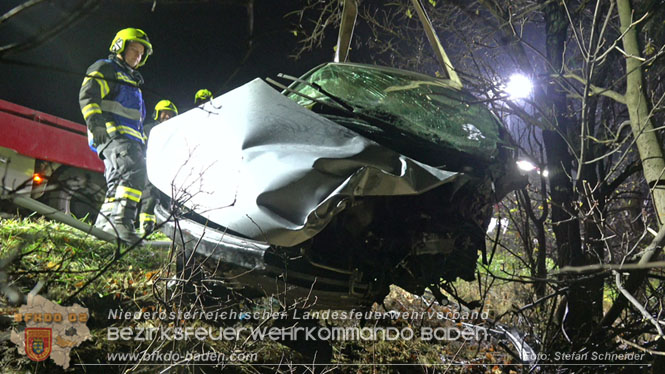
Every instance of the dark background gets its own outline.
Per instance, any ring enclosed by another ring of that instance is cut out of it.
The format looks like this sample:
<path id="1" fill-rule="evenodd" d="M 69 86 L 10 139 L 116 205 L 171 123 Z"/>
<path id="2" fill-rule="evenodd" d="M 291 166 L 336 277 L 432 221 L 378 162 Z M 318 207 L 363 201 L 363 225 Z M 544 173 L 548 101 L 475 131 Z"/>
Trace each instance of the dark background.
<path id="1" fill-rule="evenodd" d="M 106 0 L 94 2 L 94 6 L 81 9 L 82 0 L 62 0 L 44 2 L 0 24 L 0 49 L 16 42 L 20 44 L 35 37 L 45 36 L 56 27 L 62 26 L 74 12 L 84 10 L 83 14 L 73 17 L 73 22 L 55 36 L 29 49 L 0 53 L 0 98 L 44 112 L 82 123 L 78 102 L 78 93 L 86 68 L 97 59 L 106 58 L 111 41 L 118 30 L 128 27 L 140 28 L 148 34 L 154 50 L 144 66 L 139 69 L 145 79 L 143 90 L 149 116 L 157 101 L 166 98 L 174 101 L 181 113 L 192 107 L 195 92 L 201 88 L 209 88 L 216 96 L 256 78 L 274 77 L 280 72 L 297 76 L 323 62 L 332 60 L 334 39 L 315 54 L 308 54 L 298 61 L 288 57 L 297 46 L 297 40 L 291 31 L 296 18 L 283 15 L 298 8 L 299 0 L 256 0 L 254 4 L 254 31 L 249 48 L 248 11 L 241 1 L 157 1 L 153 11 L 153 1 L 125 0 Z M 28 0 L 1 0 L 0 15 L 23 3 Z"/>

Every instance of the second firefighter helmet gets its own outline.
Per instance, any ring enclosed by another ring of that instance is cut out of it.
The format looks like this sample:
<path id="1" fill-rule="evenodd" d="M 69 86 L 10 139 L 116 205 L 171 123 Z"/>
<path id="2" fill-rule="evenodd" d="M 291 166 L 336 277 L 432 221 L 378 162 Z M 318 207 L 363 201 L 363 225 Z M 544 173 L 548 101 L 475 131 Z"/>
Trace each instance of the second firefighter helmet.
<path id="1" fill-rule="evenodd" d="M 137 67 L 143 66 L 153 51 L 152 46 L 145 31 L 135 28 L 126 28 L 119 31 L 115 36 L 109 49 L 113 54 L 122 54 L 125 49 L 128 42 L 137 42 L 142 44 L 145 48 L 145 52 Z"/>
<path id="2" fill-rule="evenodd" d="M 207 89 L 201 89 L 196 92 L 194 101 L 197 105 L 201 103 L 205 102 L 209 100 L 213 97 L 212 92 Z"/>
<path id="3" fill-rule="evenodd" d="M 160 100 L 156 105 L 154 109 L 153 118 L 154 120 L 158 120 L 160 115 L 160 112 L 165 111 L 169 111 L 174 112 L 175 115 L 179 114 L 177 108 L 174 103 L 169 100 Z"/>

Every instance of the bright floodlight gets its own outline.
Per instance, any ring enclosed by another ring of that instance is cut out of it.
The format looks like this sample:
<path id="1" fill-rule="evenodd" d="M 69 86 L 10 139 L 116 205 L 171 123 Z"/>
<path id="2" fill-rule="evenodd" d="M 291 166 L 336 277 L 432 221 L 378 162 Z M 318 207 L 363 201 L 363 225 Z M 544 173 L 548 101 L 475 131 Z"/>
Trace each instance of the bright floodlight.
<path id="1" fill-rule="evenodd" d="M 525 76 L 521 74 L 513 74 L 507 84 L 505 90 L 511 99 L 521 99 L 529 96 L 531 92 L 533 87 L 531 81 Z"/>
<path id="2" fill-rule="evenodd" d="M 528 172 L 536 169 L 538 167 L 531 162 L 527 160 L 520 160 L 516 162 L 516 163 L 519 169 Z"/>

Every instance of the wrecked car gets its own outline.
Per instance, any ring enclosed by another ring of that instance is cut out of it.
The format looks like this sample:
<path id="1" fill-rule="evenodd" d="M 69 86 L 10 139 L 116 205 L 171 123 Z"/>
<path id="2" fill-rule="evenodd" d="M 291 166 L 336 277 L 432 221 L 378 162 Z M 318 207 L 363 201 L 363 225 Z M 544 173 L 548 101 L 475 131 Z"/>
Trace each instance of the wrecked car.
<path id="1" fill-rule="evenodd" d="M 147 154 L 148 177 L 153 184 L 172 199 L 156 208 L 161 229 L 205 267 L 205 279 L 212 279 L 248 296 L 274 295 L 295 300 L 306 297 L 314 307 L 348 308 L 366 306 L 383 299 L 392 283 L 418 295 L 428 286 L 458 279 L 473 280 L 479 254 L 485 251 L 486 231 L 493 205 L 520 182 L 512 155 L 510 139 L 497 118 L 476 98 L 445 80 L 403 70 L 351 63 L 327 63 L 313 69 L 300 78 L 284 77 L 293 81 L 280 92 L 259 78 L 157 126 L 152 131 Z"/>

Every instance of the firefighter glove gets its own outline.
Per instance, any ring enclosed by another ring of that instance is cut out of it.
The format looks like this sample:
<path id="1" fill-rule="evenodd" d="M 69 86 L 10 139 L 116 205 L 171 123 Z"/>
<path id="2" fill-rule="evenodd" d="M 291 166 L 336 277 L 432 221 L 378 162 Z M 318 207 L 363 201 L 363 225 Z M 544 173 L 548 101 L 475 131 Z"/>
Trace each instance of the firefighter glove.
<path id="1" fill-rule="evenodd" d="M 101 145 L 107 142 L 108 140 L 108 135 L 105 127 L 99 126 L 95 126 L 91 128 L 91 130 L 93 137 L 93 143 L 96 145 Z"/>

